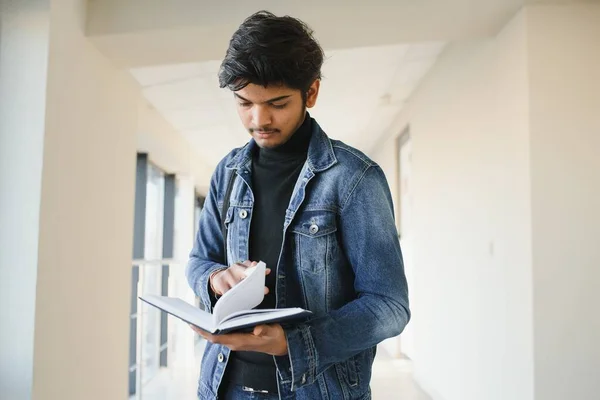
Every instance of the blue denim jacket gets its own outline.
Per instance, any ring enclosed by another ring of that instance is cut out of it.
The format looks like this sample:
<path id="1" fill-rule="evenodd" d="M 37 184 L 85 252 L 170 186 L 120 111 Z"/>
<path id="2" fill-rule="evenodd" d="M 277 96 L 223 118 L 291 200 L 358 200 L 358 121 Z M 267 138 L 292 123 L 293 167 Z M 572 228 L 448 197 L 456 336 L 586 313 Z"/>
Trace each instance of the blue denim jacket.
<path id="1" fill-rule="evenodd" d="M 313 131 L 307 158 L 296 184 L 287 210 L 283 227 L 284 236 L 277 273 L 276 294 L 277 307 L 302 307 L 313 312 L 313 317 L 305 323 L 284 327 L 288 343 L 288 355 L 274 357 L 281 399 L 371 399 L 370 380 L 377 343 L 400 334 L 410 319 L 407 287 L 389 187 L 380 167 L 359 151 L 338 141 L 329 139 L 313 119 Z M 251 180 L 251 156 L 255 143 L 251 140 L 246 146 L 234 150 L 221 161 L 212 177 L 209 192 L 201 215 L 197 237 L 186 271 L 188 282 L 210 312 L 212 306 L 208 279 L 211 272 L 226 265 L 220 215 L 230 173 L 237 173 L 225 219 L 228 226 L 227 243 L 229 264 L 248 259 L 249 235 L 254 203 Z M 215 399 L 230 353 L 226 347 L 208 343 L 202 362 L 198 394 L 200 399 Z"/>

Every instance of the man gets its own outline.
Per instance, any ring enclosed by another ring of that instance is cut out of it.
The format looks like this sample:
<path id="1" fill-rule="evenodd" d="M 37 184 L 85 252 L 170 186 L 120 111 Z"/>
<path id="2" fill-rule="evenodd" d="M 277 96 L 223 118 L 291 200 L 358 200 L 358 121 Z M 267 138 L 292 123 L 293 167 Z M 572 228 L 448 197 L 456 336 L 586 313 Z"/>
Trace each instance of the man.
<path id="1" fill-rule="evenodd" d="M 329 139 L 307 110 L 315 105 L 319 92 L 323 52 L 304 23 L 291 17 L 277 17 L 266 11 L 249 16 L 233 35 L 219 74 L 220 86 L 232 90 L 241 121 L 253 138 L 246 146 L 234 150 L 219 163 L 213 176 L 200 223 L 197 238 L 186 272 L 189 283 L 209 311 L 219 296 L 243 279 L 245 269 L 262 259 L 267 265 L 265 299 L 259 308 L 303 307 L 314 313 L 310 320 L 284 326 L 278 324 L 257 326 L 252 333 L 234 333 L 215 337 L 195 328 L 208 342 L 202 364 L 198 395 L 202 399 L 370 399 L 370 378 L 377 343 L 402 332 L 410 317 L 402 257 L 394 221 L 392 200 L 385 177 L 380 167 L 359 151 L 338 141 Z M 227 229 L 224 239 L 222 221 Z M 229 191 L 229 201 L 223 205 Z"/>

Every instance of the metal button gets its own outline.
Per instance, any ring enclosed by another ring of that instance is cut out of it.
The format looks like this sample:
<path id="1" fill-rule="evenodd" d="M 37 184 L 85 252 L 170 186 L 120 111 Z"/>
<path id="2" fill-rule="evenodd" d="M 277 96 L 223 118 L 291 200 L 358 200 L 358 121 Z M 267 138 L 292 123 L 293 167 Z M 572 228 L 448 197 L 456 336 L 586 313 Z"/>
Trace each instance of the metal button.
<path id="1" fill-rule="evenodd" d="M 240 210 L 239 214 L 240 218 L 245 219 L 247 216 L 248 215 L 246 210 Z"/>
<path id="2" fill-rule="evenodd" d="M 319 229 L 318 225 L 314 224 L 310 226 L 309 231 L 310 233 L 314 235 L 315 234 L 319 231 Z"/>
<path id="3" fill-rule="evenodd" d="M 224 355 L 221 353 L 219 353 L 218 356 L 218 360 L 219 362 L 223 362 L 224 360 Z"/>

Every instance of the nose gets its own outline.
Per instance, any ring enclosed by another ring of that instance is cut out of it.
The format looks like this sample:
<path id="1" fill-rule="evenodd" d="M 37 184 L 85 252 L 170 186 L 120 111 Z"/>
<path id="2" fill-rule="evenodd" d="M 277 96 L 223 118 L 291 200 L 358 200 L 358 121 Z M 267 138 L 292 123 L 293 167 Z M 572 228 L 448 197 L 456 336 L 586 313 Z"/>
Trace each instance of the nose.
<path id="1" fill-rule="evenodd" d="M 260 105 L 256 105 L 252 111 L 252 122 L 255 127 L 259 129 L 266 127 L 270 125 L 272 121 L 270 112 L 266 106 Z"/>

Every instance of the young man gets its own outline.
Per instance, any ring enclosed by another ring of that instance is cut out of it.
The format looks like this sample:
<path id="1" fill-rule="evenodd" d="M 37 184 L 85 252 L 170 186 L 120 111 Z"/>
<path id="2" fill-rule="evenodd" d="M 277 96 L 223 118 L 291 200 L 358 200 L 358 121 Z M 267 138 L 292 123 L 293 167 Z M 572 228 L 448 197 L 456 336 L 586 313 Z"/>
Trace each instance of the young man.
<path id="1" fill-rule="evenodd" d="M 195 328 L 208 342 L 202 363 L 198 394 L 200 399 L 369 399 L 372 364 L 378 342 L 401 333 L 410 317 L 406 282 L 401 252 L 394 221 L 392 199 L 382 169 L 358 150 L 329 138 L 305 110 L 315 105 L 319 91 L 323 52 L 304 23 L 291 17 L 277 17 L 267 12 L 260 12 L 249 17 L 233 35 L 219 74 L 220 85 L 232 90 L 241 121 L 253 138 L 246 146 L 234 150 L 221 161 L 214 173 L 200 222 L 197 238 L 186 272 L 189 283 L 209 311 L 220 296 L 242 279 L 246 268 L 261 260 L 267 263 L 265 299 L 260 308 L 301 307 L 312 311 L 313 317 L 297 324 L 257 326 L 253 332 L 213 336 Z M 222 232 L 222 220 L 227 228 L 225 239 Z M 230 186 L 229 202 L 223 205 Z"/>

